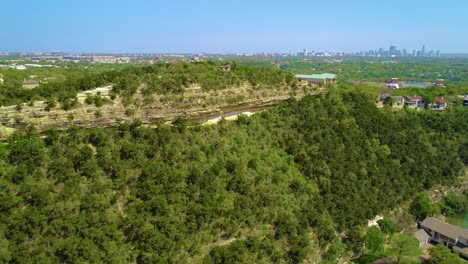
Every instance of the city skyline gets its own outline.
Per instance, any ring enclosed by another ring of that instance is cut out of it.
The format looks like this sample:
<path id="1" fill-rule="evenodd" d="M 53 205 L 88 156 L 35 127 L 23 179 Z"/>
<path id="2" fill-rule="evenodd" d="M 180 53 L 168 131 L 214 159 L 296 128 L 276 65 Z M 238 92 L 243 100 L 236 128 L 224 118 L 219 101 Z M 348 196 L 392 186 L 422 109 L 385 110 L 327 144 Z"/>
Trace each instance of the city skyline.
<path id="1" fill-rule="evenodd" d="M 464 13 L 468 4 L 453 0 L 447 0 L 443 6 L 437 1 L 409 1 L 395 0 L 390 2 L 358 1 L 348 2 L 336 0 L 325 3 L 317 3 L 309 1 L 296 1 L 285 3 L 273 3 L 265 1 L 226 3 L 207 1 L 174 1 L 170 2 L 137 0 L 131 2 L 120 0 L 95 2 L 88 0 L 70 3 L 50 0 L 40 2 L 36 1 L 8 2 L 2 6 L 4 20 L 13 22 L 2 30 L 0 52 L 45 52 L 57 50 L 72 53 L 201 53 L 258 53 L 262 52 L 287 53 L 291 50 L 300 52 L 306 47 L 310 50 L 353 53 L 378 47 L 388 47 L 389 43 L 399 47 L 419 47 L 423 42 L 428 48 L 447 53 L 468 53 L 468 19 Z"/>
<path id="2" fill-rule="evenodd" d="M 290 49 L 288 52 L 264 51 L 251 53 L 247 52 L 227 53 L 214 53 L 206 52 L 180 53 L 174 52 L 170 53 L 158 52 L 144 52 L 140 53 L 136 52 L 114 52 L 116 53 L 108 52 L 71 52 L 55 50 L 56 51 L 34 51 L 10 52 L 0 51 L 0 55 L 13 54 L 44 55 L 48 54 L 53 56 L 58 54 L 77 55 L 95 55 L 99 54 L 103 55 L 107 54 L 112 55 L 123 55 L 127 54 L 142 55 L 155 55 L 159 54 L 164 55 L 176 54 L 183 55 L 235 55 L 274 55 L 305 56 L 324 55 L 322 54 L 331 55 L 344 55 L 348 56 L 357 55 L 359 56 L 366 55 L 374 56 L 373 55 L 389 56 L 396 55 L 398 56 L 437 57 L 442 54 L 451 54 L 437 49 L 427 49 L 424 43 L 421 49 L 413 48 L 408 49 L 406 48 L 398 49 L 398 46 L 390 44 L 387 49 L 381 47 L 353 52 L 336 51 L 326 50 L 320 50 L 305 48 L 299 51 Z"/>

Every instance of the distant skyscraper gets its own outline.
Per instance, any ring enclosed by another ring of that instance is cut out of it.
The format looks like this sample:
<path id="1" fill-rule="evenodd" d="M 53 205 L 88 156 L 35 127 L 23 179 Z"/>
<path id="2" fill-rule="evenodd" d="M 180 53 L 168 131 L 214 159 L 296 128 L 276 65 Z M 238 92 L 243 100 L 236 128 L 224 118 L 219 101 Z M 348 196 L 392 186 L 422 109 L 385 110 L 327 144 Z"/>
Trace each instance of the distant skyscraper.
<path id="1" fill-rule="evenodd" d="M 423 45 L 422 48 L 421 52 L 421 56 L 425 56 L 425 45 Z"/>
<path id="2" fill-rule="evenodd" d="M 407 50 L 405 49 L 402 50 L 402 55 L 405 56 L 407 56 Z"/>
<path id="3" fill-rule="evenodd" d="M 436 55 L 436 57 L 440 57 L 440 52 L 441 51 L 437 50 Z"/>
<path id="4" fill-rule="evenodd" d="M 380 55 L 384 55 L 384 49 L 383 48 L 379 48 L 378 53 Z"/>
<path id="5" fill-rule="evenodd" d="M 417 56 L 418 51 L 415 49 L 413 51 L 413 57 Z"/>
<path id="6" fill-rule="evenodd" d="M 303 50 L 303 54 L 304 58 L 306 56 L 308 56 L 308 50 L 306 49 Z"/>
<path id="7" fill-rule="evenodd" d="M 392 44 L 389 48 L 389 56 L 396 56 L 398 54 L 397 47 L 393 45 Z"/>

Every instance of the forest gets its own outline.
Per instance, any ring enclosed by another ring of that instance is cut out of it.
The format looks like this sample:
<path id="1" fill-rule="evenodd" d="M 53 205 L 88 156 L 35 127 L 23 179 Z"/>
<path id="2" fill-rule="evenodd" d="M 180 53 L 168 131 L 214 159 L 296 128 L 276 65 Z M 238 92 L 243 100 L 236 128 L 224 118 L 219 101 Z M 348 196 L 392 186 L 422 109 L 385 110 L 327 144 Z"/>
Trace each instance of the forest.
<path id="1" fill-rule="evenodd" d="M 13 135 L 0 146 L 0 262 L 24 263 L 300 263 L 308 260 L 335 263 L 335 259 L 359 247 L 366 241 L 361 227 L 377 214 L 412 200 L 418 193 L 437 185 L 449 185 L 457 182 L 468 162 L 468 108 L 452 107 L 444 112 L 391 111 L 376 108 L 375 103 L 362 93 L 332 88 L 329 93 L 314 97 L 308 96 L 299 101 L 293 99 L 249 117 L 241 115 L 236 121 L 222 121 L 216 125 L 193 125 L 187 120 L 179 119 L 172 125 L 161 125 L 156 128 L 144 127 L 139 120 L 104 129 L 86 129 L 73 127 L 64 132 L 52 129 L 40 136 L 33 127 Z M 267 83 L 275 80 L 251 75 L 247 69 L 230 72 L 219 71 L 227 85 L 246 79 L 252 82 Z M 145 72 L 172 71 L 170 66 L 143 67 L 140 72 L 124 71 L 129 75 L 145 76 Z M 186 71 L 186 77 L 177 82 L 181 85 L 194 81 L 192 73 L 198 68 L 181 64 L 179 71 Z M 103 74 L 102 83 L 118 77 Z M 125 80 L 120 78 L 124 91 L 131 91 Z M 342 242 L 342 235 L 348 236 L 346 242 Z M 165 83 L 162 78 L 152 81 Z M 204 89 L 211 89 L 209 81 Z M 60 91 L 51 89 L 50 95 Z"/>
<path id="2" fill-rule="evenodd" d="M 0 106 L 15 105 L 40 100 L 57 101 L 61 104 L 68 104 L 76 98 L 77 93 L 108 85 L 113 85 L 113 94 L 128 97 L 140 90 L 146 96 L 152 94 L 166 94 L 170 93 L 181 94 L 191 85 L 195 84 L 200 85 L 204 91 L 220 90 L 230 87 L 238 87 L 247 83 L 258 89 L 274 85 L 283 85 L 292 86 L 297 82 L 292 73 L 272 67 L 256 68 L 247 66 L 233 62 L 221 64 L 209 61 L 205 62 L 191 63 L 186 62 L 176 63 L 160 63 L 145 66 L 130 64 L 125 67 L 119 66 L 106 67 L 97 65 L 91 70 L 86 64 L 67 69 L 30 69 L 28 73 L 11 69 L 6 70 L 3 74 L 4 83 L 0 83 Z M 41 80 L 41 84 L 36 89 L 21 89 L 21 83 L 28 78 L 28 74 L 32 74 Z"/>

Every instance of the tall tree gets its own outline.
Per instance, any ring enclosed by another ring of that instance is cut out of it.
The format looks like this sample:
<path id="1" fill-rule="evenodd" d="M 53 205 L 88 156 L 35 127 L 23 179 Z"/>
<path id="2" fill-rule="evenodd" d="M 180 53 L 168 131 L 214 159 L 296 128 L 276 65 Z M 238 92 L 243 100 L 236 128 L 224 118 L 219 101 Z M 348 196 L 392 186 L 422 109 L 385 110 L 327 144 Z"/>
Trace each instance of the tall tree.
<path id="1" fill-rule="evenodd" d="M 395 234 L 392 238 L 390 245 L 390 249 L 389 251 L 392 255 L 397 257 L 397 263 L 401 263 L 402 259 L 409 257 L 414 257 L 422 255 L 422 252 L 416 239 L 409 235 L 403 234 Z"/>
<path id="2" fill-rule="evenodd" d="M 423 193 L 421 193 L 417 195 L 413 201 L 410 206 L 410 213 L 417 219 L 423 220 L 425 218 L 434 214 L 434 208 L 430 199 L 427 194 Z"/>
<path id="3" fill-rule="evenodd" d="M 371 227 L 367 233 L 365 237 L 366 245 L 367 249 L 371 251 L 373 256 L 378 252 L 382 251 L 383 250 L 386 238 L 385 234 L 381 232 L 378 228 L 374 227 Z"/>

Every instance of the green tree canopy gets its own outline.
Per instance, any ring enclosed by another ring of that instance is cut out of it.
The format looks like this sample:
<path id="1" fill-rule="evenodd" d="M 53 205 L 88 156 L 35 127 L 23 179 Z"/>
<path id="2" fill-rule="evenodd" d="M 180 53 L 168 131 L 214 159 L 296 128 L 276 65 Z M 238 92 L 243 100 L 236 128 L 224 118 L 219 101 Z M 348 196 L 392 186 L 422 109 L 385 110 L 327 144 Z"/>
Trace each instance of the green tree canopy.
<path id="1" fill-rule="evenodd" d="M 388 218 L 384 218 L 377 221 L 378 224 L 382 232 L 388 235 L 391 235 L 395 233 L 396 232 L 396 228 L 394 223 L 389 219 Z"/>
<path id="2" fill-rule="evenodd" d="M 429 249 L 430 253 L 429 264 L 462 264 L 465 262 L 456 254 L 451 252 L 451 250 L 445 246 L 440 244 L 436 245 L 436 246 Z"/>
<path id="3" fill-rule="evenodd" d="M 431 200 L 426 193 L 419 193 L 414 199 L 409 208 L 411 214 L 417 219 L 423 220 L 424 219 L 428 216 L 432 216 L 434 214 L 435 210 Z"/>
<path id="4" fill-rule="evenodd" d="M 420 249 L 418 241 L 413 237 L 409 235 L 403 234 L 394 234 L 391 241 L 389 251 L 391 255 L 397 257 L 397 263 L 401 263 L 405 259 L 413 257 L 417 257 L 422 255 L 422 250 Z"/>
<path id="5" fill-rule="evenodd" d="M 366 244 L 366 248 L 374 255 L 379 252 L 383 250 L 386 238 L 386 235 L 379 230 L 379 229 L 375 227 L 371 227 L 367 233 L 365 237 Z"/>

